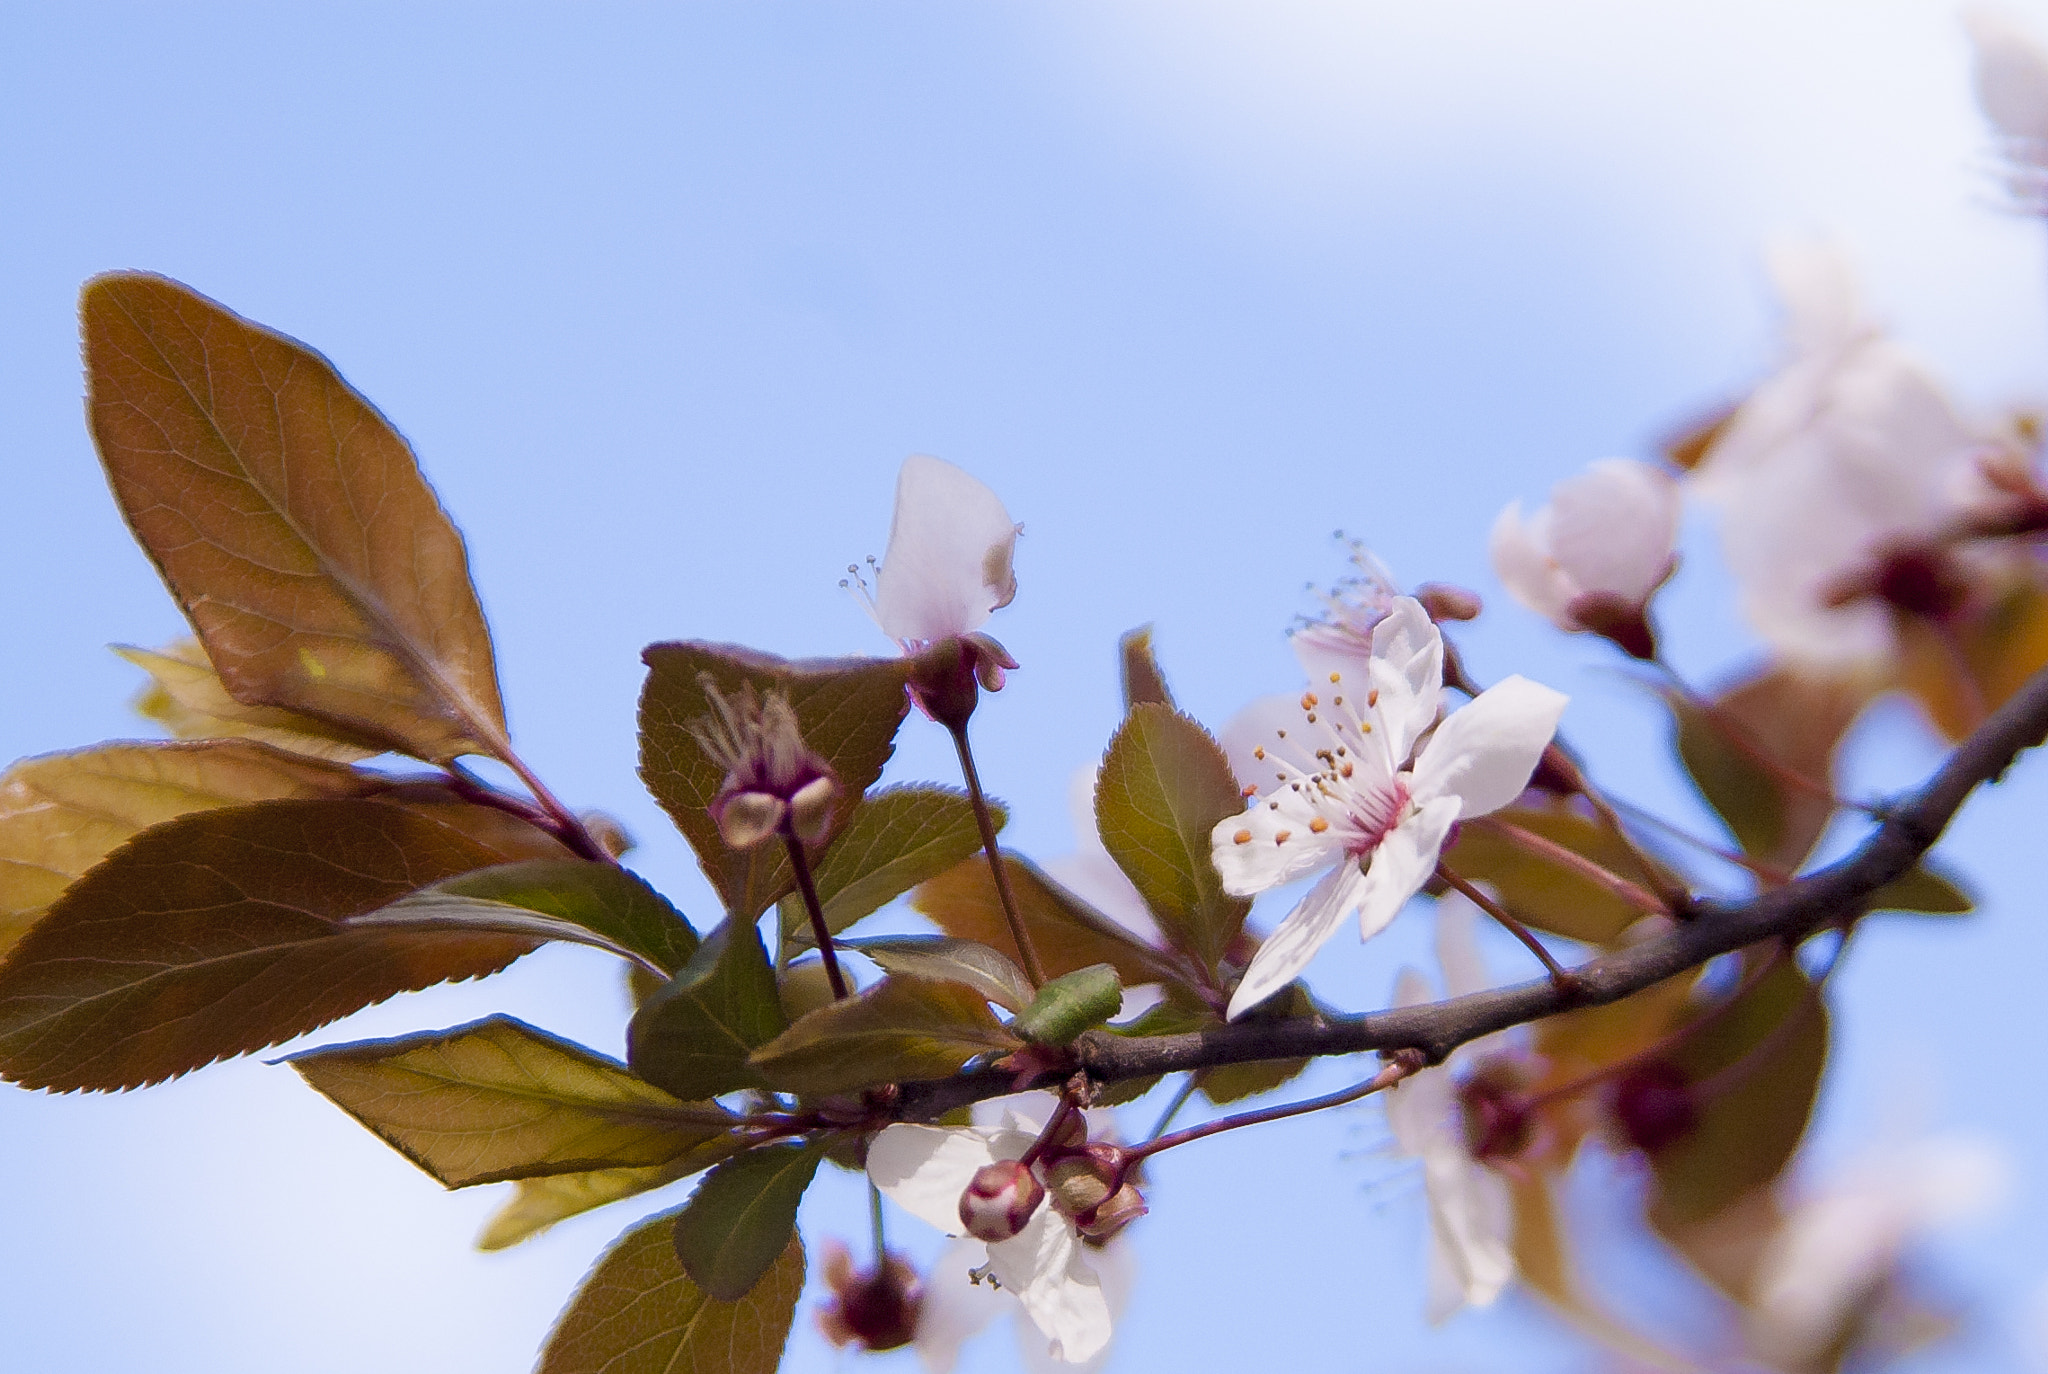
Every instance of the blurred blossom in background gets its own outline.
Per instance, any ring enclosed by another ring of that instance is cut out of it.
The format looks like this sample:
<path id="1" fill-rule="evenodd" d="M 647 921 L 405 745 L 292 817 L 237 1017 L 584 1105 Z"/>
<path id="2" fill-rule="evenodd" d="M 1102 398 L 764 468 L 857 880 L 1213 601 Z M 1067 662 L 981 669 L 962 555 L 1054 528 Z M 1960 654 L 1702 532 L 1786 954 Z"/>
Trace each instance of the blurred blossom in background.
<path id="1" fill-rule="evenodd" d="M 1033 855 L 1075 854 L 1067 794 L 1118 718 L 1115 636 L 1147 621 L 1181 704 L 1211 725 L 1299 679 L 1285 632 L 1350 565 L 1335 528 L 1364 540 L 1406 587 L 1441 580 L 1479 589 L 1488 609 L 1457 636 L 1482 680 L 1519 672 L 1572 694 L 1563 729 L 1626 798 L 1710 824 L 1662 758 L 1663 715 L 1624 657 L 1515 604 L 1487 561 L 1493 520 L 1607 457 L 1635 458 L 1812 354 L 1925 374 L 1935 416 L 1997 446 L 2003 416 L 2048 403 L 2048 229 L 2017 208 L 2040 200 L 2048 122 L 2014 31 L 2048 40 L 2048 4 L 1972 13 L 1995 129 L 1976 106 L 1965 20 L 1943 3 L 1459 3 L 536 8 L 17 5 L 0 14 L 0 168 L 10 204 L 0 265 L 5 753 L 144 732 L 126 708 L 140 677 L 102 646 L 169 641 L 182 624 L 109 502 L 80 418 L 75 291 L 92 272 L 157 269 L 320 348 L 406 432 L 469 542 L 522 751 L 569 801 L 617 813 L 642 843 L 634 863 L 693 915 L 711 904 L 687 851 L 635 780 L 632 714 L 644 643 L 678 637 L 745 641 L 788 654 L 873 651 L 873 626 L 837 586 L 849 554 L 879 553 L 903 456 L 931 452 L 973 471 L 1025 527 L 1000 638 L 1023 665 L 975 723 L 983 777 L 1015 807 L 1008 842 Z M 594 1213 L 502 1255 L 469 1248 L 499 1189 L 448 1195 L 281 1070 L 251 1058 L 139 1097 L 51 1099 L 0 1089 L 3 1362 L 42 1373 L 524 1369 L 571 1287 L 626 1218 Z M 1944 849 L 1982 885 L 1967 921 L 1871 924 L 1833 986 L 1837 1058 L 1779 1246 L 1769 1342 L 1792 1353 L 1835 1305 L 1863 1301 L 1868 1257 L 1904 1255 L 1958 1329 L 1902 1369 L 2042 1369 L 2048 1124 L 2033 1083 L 2048 938 L 2035 914 L 2048 763 L 2036 757 L 1971 806 Z M 1127 1249 L 1137 1277 L 1107 1367 L 1583 1370 L 1589 1348 L 1523 1294 L 1427 1326 L 1423 1182 L 1373 1105 L 1201 1143 L 1161 1160 Z M 623 995 L 608 961 L 552 948 L 491 983 L 438 989 L 361 1013 L 314 1043 L 455 1023 L 501 1008 L 616 1053 Z M 1662 651 L 1694 681 L 1721 680 L 1772 635 L 1741 554 L 1691 511 L 1656 616 Z M 1630 1175 L 1584 1167 L 1568 1202 L 1608 1257 L 1587 1282 L 1672 1339 L 1703 1349 L 1728 1339 L 1661 1253 L 1620 1239 Z M 1309 975 L 1336 1006 L 1376 1006 L 1402 965 L 1429 966 L 1428 922 L 1398 922 L 1370 945 L 1334 940 Z M 1888 703 L 1849 742 L 1847 790 L 1879 797 L 1926 774 L 1941 747 L 1918 713 Z M 1861 305 L 1772 285 L 1767 244 L 1826 241 Z M 1889 517 L 1827 509 L 1829 576 L 1852 574 Z M 866 1199 L 850 1185 L 806 1203 L 807 1235 L 859 1237 Z M 891 777 L 951 777 L 944 733 L 907 727 Z M 803 1318 L 786 1369 L 825 1370 L 845 1359 Z M 960 1369 L 1018 1369 L 1015 1342 L 993 1333 L 964 1346 Z M 1496 977 L 1522 977 L 1526 955 L 1482 929 Z M 944 1243 L 934 1232 L 895 1238 L 926 1266 Z"/>

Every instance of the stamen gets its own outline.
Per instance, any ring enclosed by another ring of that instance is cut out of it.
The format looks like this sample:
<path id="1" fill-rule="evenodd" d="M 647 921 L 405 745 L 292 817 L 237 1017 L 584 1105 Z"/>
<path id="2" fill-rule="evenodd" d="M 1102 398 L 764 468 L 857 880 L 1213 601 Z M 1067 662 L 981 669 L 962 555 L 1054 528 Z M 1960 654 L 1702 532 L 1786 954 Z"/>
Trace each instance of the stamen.
<path id="1" fill-rule="evenodd" d="M 1255 759 L 1263 762 L 1266 757 L 1266 752 L 1262 746 L 1255 747 L 1254 754 Z"/>
<path id="2" fill-rule="evenodd" d="M 1341 674 L 1333 670 L 1329 675 L 1329 681 L 1333 684 L 1338 684 L 1341 680 Z"/>
<path id="3" fill-rule="evenodd" d="M 1247 800 L 1256 796 L 1259 790 L 1255 784 L 1241 789 L 1241 795 Z"/>
<path id="4" fill-rule="evenodd" d="M 1233 836 L 1233 843 L 1243 845 L 1250 843 L 1253 838 L 1253 832 L 1248 829 L 1239 829 Z"/>
<path id="5" fill-rule="evenodd" d="M 1319 703 L 1319 698 L 1312 692 L 1305 693 L 1301 699 L 1301 708 L 1305 711 L 1312 711 Z"/>
<path id="6" fill-rule="evenodd" d="M 1379 692 L 1377 688 L 1369 690 L 1367 697 L 1367 704 L 1368 708 L 1372 708 L 1376 707 L 1379 696 Z"/>
<path id="7" fill-rule="evenodd" d="M 1324 817 L 1313 817 L 1310 823 L 1311 832 L 1317 834 L 1325 833 L 1329 827 L 1329 823 Z"/>
<path id="8" fill-rule="evenodd" d="M 1283 845 L 1291 838 L 1292 830 L 1280 830 L 1275 835 L 1275 841 L 1276 845 Z"/>

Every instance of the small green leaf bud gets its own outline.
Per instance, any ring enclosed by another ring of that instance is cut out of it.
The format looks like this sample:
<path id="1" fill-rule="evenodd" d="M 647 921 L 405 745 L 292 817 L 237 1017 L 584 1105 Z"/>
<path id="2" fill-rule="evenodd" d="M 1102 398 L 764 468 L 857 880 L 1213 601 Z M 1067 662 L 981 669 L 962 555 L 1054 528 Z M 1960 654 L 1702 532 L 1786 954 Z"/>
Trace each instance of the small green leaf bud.
<path id="1" fill-rule="evenodd" d="M 991 1163 L 978 1170 L 963 1193 L 959 1205 L 959 1215 L 967 1233 L 988 1243 L 1007 1240 L 1019 1234 L 1045 1199 L 1045 1189 L 1028 1167 L 1013 1159 Z"/>

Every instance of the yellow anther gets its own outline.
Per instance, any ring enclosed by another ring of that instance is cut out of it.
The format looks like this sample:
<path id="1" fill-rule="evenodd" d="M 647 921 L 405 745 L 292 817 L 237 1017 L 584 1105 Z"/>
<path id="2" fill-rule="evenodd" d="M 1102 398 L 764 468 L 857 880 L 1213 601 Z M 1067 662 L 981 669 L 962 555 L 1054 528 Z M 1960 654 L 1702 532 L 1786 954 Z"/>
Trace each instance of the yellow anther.
<path id="1" fill-rule="evenodd" d="M 1369 708 L 1376 707 L 1379 694 L 1378 689 L 1375 688 L 1368 691 L 1367 704 Z"/>
<path id="2" fill-rule="evenodd" d="M 1279 845 L 1283 844 L 1291 838 L 1292 831 L 1288 830 L 1281 830 L 1275 834 L 1275 844 Z"/>
<path id="3" fill-rule="evenodd" d="M 1241 829 L 1234 833 L 1233 840 L 1235 844 L 1242 845 L 1250 843 L 1253 837 L 1253 832 L 1248 829 Z"/>
<path id="4" fill-rule="evenodd" d="M 1324 818 L 1319 816 L 1311 819 L 1310 826 L 1312 833 L 1319 834 L 1325 833 L 1329 827 L 1329 822 Z"/>
<path id="5" fill-rule="evenodd" d="M 1266 757 L 1266 752 L 1262 746 L 1255 747 L 1254 754 L 1256 760 L 1263 761 Z"/>
<path id="6" fill-rule="evenodd" d="M 1341 673 L 1334 671 L 1329 674 L 1329 681 L 1333 684 L 1341 682 Z"/>
<path id="7" fill-rule="evenodd" d="M 1319 699 L 1313 692 L 1305 693 L 1301 699 L 1301 708 L 1305 711 L 1312 711 L 1319 703 Z"/>
<path id="8" fill-rule="evenodd" d="M 1310 724 L 1316 724 L 1318 718 L 1315 712 L 1309 711 L 1306 715 L 1306 721 Z"/>

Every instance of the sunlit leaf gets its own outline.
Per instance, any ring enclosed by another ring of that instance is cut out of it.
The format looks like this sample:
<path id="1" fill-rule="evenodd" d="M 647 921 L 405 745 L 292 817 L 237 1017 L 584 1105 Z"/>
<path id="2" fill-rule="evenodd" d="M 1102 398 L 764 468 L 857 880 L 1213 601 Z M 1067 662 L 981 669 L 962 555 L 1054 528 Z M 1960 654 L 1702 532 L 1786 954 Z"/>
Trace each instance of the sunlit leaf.
<path id="1" fill-rule="evenodd" d="M 866 798 L 853 812 L 817 866 L 814 877 L 828 929 L 836 934 L 915 887 L 980 852 L 983 841 L 966 794 L 946 787 L 916 786 L 884 789 Z M 781 918 L 785 938 L 807 948 L 814 944 L 809 916 L 798 898 L 791 896 L 782 901 Z M 992 820 L 999 832 L 1008 816 L 1000 804 L 991 804 Z"/>
<path id="2" fill-rule="evenodd" d="M 772 1087 L 796 1093 L 842 1093 L 890 1082 L 943 1078 L 979 1055 L 1019 1050 L 1023 1042 L 997 1022 L 981 993 L 964 985 L 893 974 L 865 992 L 810 1013 L 753 1054 L 753 1066 Z"/>
<path id="3" fill-rule="evenodd" d="M 1085 1030 L 1101 1025 L 1117 1013 L 1122 1001 L 1122 987 L 1113 967 L 1103 962 L 1048 981 L 1038 991 L 1031 1004 L 1011 1022 L 1010 1031 L 1036 1044 L 1068 1045 Z"/>
<path id="4" fill-rule="evenodd" d="M 751 920 L 792 888 L 794 881 L 783 846 L 772 842 L 743 852 L 726 847 L 708 810 L 724 780 L 724 768 L 707 755 L 689 728 L 713 711 L 699 676 L 708 673 L 721 692 L 736 692 L 744 681 L 760 692 L 781 691 L 791 700 L 806 743 L 833 765 L 844 789 L 837 816 L 843 824 L 893 752 L 895 733 L 907 710 L 908 659 L 789 660 L 732 645 L 681 642 L 652 645 L 642 654 L 650 672 L 640 700 L 641 777 L 690 842 L 706 875 L 734 914 Z"/>
<path id="5" fill-rule="evenodd" d="M 1929 859 L 1924 861 L 1870 895 L 1867 905 L 1871 911 L 1893 911 L 1933 915 L 1962 915 L 1974 911 L 1974 899 L 1957 875 L 1946 873 Z"/>
<path id="6" fill-rule="evenodd" d="M 1169 940 L 1213 970 L 1238 933 L 1251 903 L 1225 893 L 1210 857 L 1210 833 L 1218 822 L 1243 810 L 1243 796 L 1222 750 L 1199 724 L 1164 705 L 1140 703 L 1132 708 L 1111 743 L 1098 777 L 1094 808 L 1105 847 L 1142 896 Z"/>
<path id="7" fill-rule="evenodd" d="M 349 930 L 345 919 L 385 905 L 425 883 L 504 862 L 566 855 L 556 840 L 502 811 L 452 799 L 439 789 L 423 787 L 367 799 L 278 801 L 188 814 L 139 834 L 72 886 L 0 965 L 0 1074 L 29 1087 L 119 1089 L 154 1082 L 301 1034 L 395 993 L 494 972 L 533 947 L 533 941 L 494 935 Z"/>
<path id="8" fill-rule="evenodd" d="M 1096 963 L 1111 963 L 1127 987 L 1180 976 L 1171 959 L 1054 882 L 1022 856 L 1006 852 L 1002 856 L 1012 893 L 1048 976 L 1059 976 Z M 985 858 L 977 856 L 920 885 L 912 894 L 912 906 L 951 936 L 989 946 L 1016 963 L 1022 964 Z"/>
<path id="9" fill-rule="evenodd" d="M 12 946 L 72 882 L 119 845 L 150 826 L 193 812 L 259 801 L 364 795 L 388 787 L 388 780 L 248 742 L 218 741 L 202 743 L 119 743 L 21 760 L 0 777 L 0 954 Z"/>
<path id="10" fill-rule="evenodd" d="M 1869 700 L 1868 687 L 1859 681 L 1812 676 L 1778 666 L 1748 677 L 1704 705 L 1673 691 L 1664 695 L 1674 718 L 1677 750 L 1690 778 L 1748 855 L 1778 868 L 1795 872 L 1821 837 L 1835 809 L 1828 795 L 1834 784 L 1834 753 L 1843 735 Z"/>
<path id="11" fill-rule="evenodd" d="M 1741 997 L 1739 1002 L 1675 1048 L 1670 1059 L 1694 1087 L 1699 1118 L 1698 1127 L 1652 1156 L 1659 1211 L 1678 1224 L 1707 1217 L 1780 1175 L 1804 1135 L 1827 1055 L 1829 1032 L 1827 1012 L 1816 987 L 1792 960 L 1785 960 Z"/>
<path id="12" fill-rule="evenodd" d="M 560 1317 L 544 1346 L 536 1374 L 772 1374 L 778 1368 L 804 1282 L 805 1262 L 801 1238 L 794 1238 L 765 1276 L 747 1295 L 732 1303 L 713 1300 L 683 1273 L 672 1238 L 676 1211 L 653 1216 L 627 1232 L 600 1259 Z"/>
<path id="13" fill-rule="evenodd" d="M 115 272 L 90 281 L 81 298 L 90 425 L 117 502 L 196 630 L 227 691 L 240 703 L 289 708 L 436 762 L 471 752 L 503 757 L 508 750 L 490 640 L 470 579 L 464 546 L 399 433 L 317 353 L 161 276 Z"/>
<path id="14" fill-rule="evenodd" d="M 1596 880 L 1516 842 L 1511 836 L 1487 825 L 1462 826 L 1455 844 L 1442 856 L 1446 866 L 1466 880 L 1486 883 L 1509 912 L 1532 928 L 1591 944 L 1610 944 L 1645 913 Z M 1598 822 L 1562 808 L 1516 806 L 1495 813 L 1499 820 L 1530 832 L 1590 860 L 1618 876 L 1654 891 L 1654 881 L 1629 847 Z"/>
<path id="15" fill-rule="evenodd" d="M 151 675 L 152 682 L 134 701 L 135 710 L 179 739 L 248 738 L 293 752 L 338 762 L 353 762 L 384 752 L 389 745 L 374 736 L 357 734 L 340 725 L 278 707 L 244 705 L 231 697 L 196 638 L 184 637 L 156 651 L 116 644 L 114 652 Z"/>
<path id="16" fill-rule="evenodd" d="M 1918 701 L 1938 730 L 1951 741 L 1961 740 L 2048 662 L 2048 591 L 2028 581 L 2012 589 L 1982 613 L 1954 625 L 1937 626 L 1921 618 L 1900 615 L 1900 669 L 1902 683 Z"/>
<path id="17" fill-rule="evenodd" d="M 754 924 L 733 918 L 708 936 L 687 966 L 636 1013 L 628 1028 L 629 1062 L 642 1077 L 685 1100 L 705 1099 L 762 1082 L 749 1063 L 750 1052 L 773 1039 L 787 1026 L 773 970 Z"/>
<path id="18" fill-rule="evenodd" d="M 799 1203 L 825 1153 L 819 1143 L 788 1142 L 765 1146 L 727 1160 L 707 1174 L 675 1221 L 674 1246 L 685 1273 L 713 1298 L 731 1302 L 749 1292 L 791 1242 Z"/>
<path id="19" fill-rule="evenodd" d="M 974 941 L 942 936 L 908 935 L 834 941 L 837 946 L 862 953 L 885 971 L 965 984 L 983 995 L 987 999 L 1016 1013 L 1029 1005 L 1035 995 L 1025 975 L 1011 959 L 986 945 Z"/>
<path id="20" fill-rule="evenodd" d="M 1151 626 L 1147 625 L 1126 633 L 1119 641 L 1120 673 L 1126 712 L 1142 703 L 1174 708 L 1175 703 L 1155 656 L 1152 644 Z"/>
<path id="21" fill-rule="evenodd" d="M 738 1146 L 734 1138 L 726 1135 L 661 1166 L 605 1169 L 516 1180 L 512 1196 L 488 1221 L 476 1241 L 477 1249 L 488 1251 L 504 1249 L 539 1234 L 560 1221 L 607 1204 L 666 1186 L 725 1158 Z"/>
<path id="22" fill-rule="evenodd" d="M 311 1085 L 440 1182 L 451 1188 L 534 1176 L 661 1165 L 726 1132 L 737 1118 L 713 1105 L 683 1103 L 602 1056 L 501 1014 L 451 1030 L 323 1048 L 294 1056 L 288 1061 Z"/>
<path id="23" fill-rule="evenodd" d="M 386 907 L 351 919 L 351 927 L 490 932 L 585 943 L 632 960 L 666 976 L 686 965 L 699 945 L 695 931 L 674 907 L 636 875 L 613 864 L 581 860 L 538 860 L 480 870 L 421 889 Z"/>

